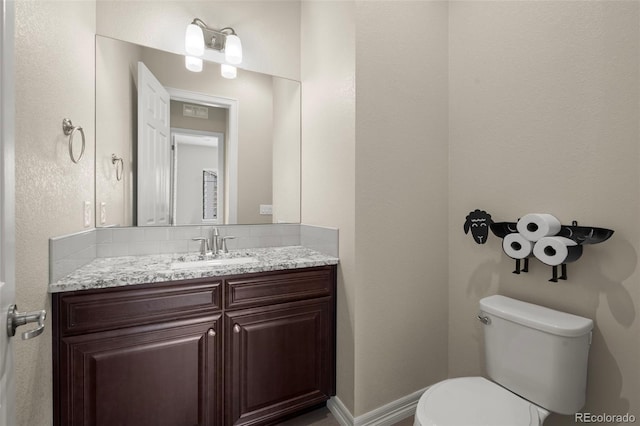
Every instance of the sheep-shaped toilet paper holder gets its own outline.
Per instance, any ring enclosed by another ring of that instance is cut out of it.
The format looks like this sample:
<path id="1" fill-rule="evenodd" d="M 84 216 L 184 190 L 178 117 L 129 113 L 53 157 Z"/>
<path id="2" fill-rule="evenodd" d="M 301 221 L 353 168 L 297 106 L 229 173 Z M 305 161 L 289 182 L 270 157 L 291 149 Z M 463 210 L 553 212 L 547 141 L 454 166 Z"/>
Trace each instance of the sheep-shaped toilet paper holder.
<path id="1" fill-rule="evenodd" d="M 610 238 L 615 231 L 604 228 L 584 226 L 578 226 L 577 221 L 573 221 L 571 225 L 562 225 L 554 216 L 547 214 L 533 214 L 525 215 L 516 222 L 493 222 L 489 214 L 480 210 L 476 210 L 468 215 L 465 224 L 465 233 L 468 232 L 470 220 L 481 212 L 494 235 L 503 239 L 503 251 L 510 257 L 516 261 L 516 268 L 513 273 L 518 274 L 528 271 L 530 257 L 536 257 L 542 262 L 552 267 L 552 277 L 549 281 L 554 282 L 567 279 L 567 264 L 576 261 L 581 257 L 584 245 L 601 243 Z M 475 241 L 482 244 L 486 243 L 486 236 L 481 242 L 474 236 Z M 558 275 L 558 266 L 562 267 L 560 275 Z M 521 261 L 525 264 L 522 268 Z"/>
<path id="2" fill-rule="evenodd" d="M 552 277 L 549 281 L 558 283 L 558 279 L 567 280 L 567 264 L 577 260 L 581 257 L 584 245 L 602 243 L 611 237 L 614 231 L 609 229 L 603 228 L 583 226 L 578 226 L 577 221 L 573 221 L 571 225 L 560 225 L 560 229 L 555 235 L 551 236 L 543 237 L 534 242 L 533 248 L 533 255 L 546 264 L 552 267 Z M 491 230 L 496 236 L 504 239 L 509 237 L 510 234 L 518 233 L 518 223 L 510 222 L 498 222 L 490 225 Z M 520 258 L 514 258 L 516 261 L 516 269 L 513 273 L 528 272 L 528 261 L 531 254 L 524 258 L 525 267 L 520 270 Z M 564 244 L 566 248 L 566 253 L 563 257 L 555 246 L 548 243 L 553 242 L 562 241 L 560 238 L 567 240 Z M 561 266 L 561 275 L 558 277 L 558 266 Z M 546 260 L 554 259 L 550 262 Z"/>

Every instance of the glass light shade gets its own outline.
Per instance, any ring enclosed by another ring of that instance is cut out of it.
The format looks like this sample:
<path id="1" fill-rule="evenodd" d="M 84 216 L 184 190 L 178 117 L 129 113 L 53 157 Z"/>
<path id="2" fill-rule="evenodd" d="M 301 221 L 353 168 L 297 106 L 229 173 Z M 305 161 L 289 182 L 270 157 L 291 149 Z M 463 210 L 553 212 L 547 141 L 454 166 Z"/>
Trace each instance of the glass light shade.
<path id="1" fill-rule="evenodd" d="M 185 56 L 185 66 L 189 71 L 196 72 L 201 72 L 203 69 L 203 60 L 200 58 L 189 56 Z"/>
<path id="2" fill-rule="evenodd" d="M 197 56 L 201 56 L 204 54 L 205 46 L 203 31 L 198 25 L 194 24 L 188 24 L 185 35 L 185 48 L 186 52 L 190 55 Z"/>
<path id="3" fill-rule="evenodd" d="M 230 34 L 226 36 L 225 49 L 225 60 L 231 64 L 240 64 L 242 61 L 242 47 L 240 39 L 237 35 Z"/>
<path id="4" fill-rule="evenodd" d="M 221 73 L 222 77 L 229 79 L 233 79 L 236 78 L 237 74 L 237 68 L 231 65 L 225 64 L 221 64 Z"/>

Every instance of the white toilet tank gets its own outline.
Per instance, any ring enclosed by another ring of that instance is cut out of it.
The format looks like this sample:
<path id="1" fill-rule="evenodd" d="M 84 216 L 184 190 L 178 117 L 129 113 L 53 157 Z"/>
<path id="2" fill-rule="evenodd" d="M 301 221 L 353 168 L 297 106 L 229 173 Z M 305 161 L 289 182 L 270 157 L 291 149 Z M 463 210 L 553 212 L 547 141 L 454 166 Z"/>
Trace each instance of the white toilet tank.
<path id="1" fill-rule="evenodd" d="M 491 379 L 524 398 L 550 411 L 563 414 L 572 414 L 580 410 L 585 404 L 588 354 L 591 341 L 592 320 L 498 295 L 483 298 L 480 302 L 480 316 L 488 319 L 483 322 L 487 374 Z"/>

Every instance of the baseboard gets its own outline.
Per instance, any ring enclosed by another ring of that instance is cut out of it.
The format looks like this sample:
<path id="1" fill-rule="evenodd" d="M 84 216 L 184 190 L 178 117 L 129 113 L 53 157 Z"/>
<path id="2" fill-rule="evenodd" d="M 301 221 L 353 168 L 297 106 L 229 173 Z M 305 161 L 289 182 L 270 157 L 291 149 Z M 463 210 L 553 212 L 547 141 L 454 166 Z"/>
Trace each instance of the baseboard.
<path id="1" fill-rule="evenodd" d="M 337 396 L 333 396 L 327 403 L 327 407 L 341 426 L 354 426 L 354 419 L 352 415 L 342 402 Z"/>
<path id="2" fill-rule="evenodd" d="M 336 397 L 331 398 L 327 404 L 327 408 L 329 409 L 341 426 L 390 426 L 405 419 L 414 415 L 419 398 L 424 392 L 426 388 L 408 395 L 378 408 L 355 418 L 339 399 Z"/>

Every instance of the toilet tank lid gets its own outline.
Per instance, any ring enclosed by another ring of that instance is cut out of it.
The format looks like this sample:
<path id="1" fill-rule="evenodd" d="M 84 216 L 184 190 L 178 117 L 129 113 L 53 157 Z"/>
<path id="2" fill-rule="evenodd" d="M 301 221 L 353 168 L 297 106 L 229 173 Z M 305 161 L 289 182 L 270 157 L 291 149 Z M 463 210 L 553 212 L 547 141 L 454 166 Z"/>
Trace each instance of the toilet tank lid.
<path id="1" fill-rule="evenodd" d="M 519 324 L 560 336 L 575 337 L 584 335 L 590 332 L 593 327 L 593 321 L 590 319 L 559 311 L 514 299 L 500 295 L 494 295 L 480 299 L 480 306 L 482 311 Z"/>

